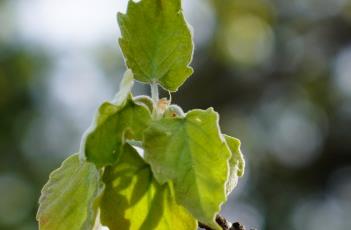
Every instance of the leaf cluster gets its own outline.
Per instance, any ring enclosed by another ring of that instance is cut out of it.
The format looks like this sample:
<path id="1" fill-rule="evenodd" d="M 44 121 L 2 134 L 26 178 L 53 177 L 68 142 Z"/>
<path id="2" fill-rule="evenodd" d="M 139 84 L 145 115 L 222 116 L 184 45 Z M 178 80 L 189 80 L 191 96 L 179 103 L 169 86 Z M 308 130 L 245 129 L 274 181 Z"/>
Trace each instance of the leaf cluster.
<path id="1" fill-rule="evenodd" d="M 122 33 L 120 43 L 128 68 L 122 80 L 119 91 L 113 101 L 103 103 L 99 108 L 91 126 L 84 135 L 80 152 L 71 156 L 63 162 L 62 166 L 51 174 L 48 182 L 43 188 L 37 217 L 40 229 L 45 230 L 58 229 L 86 230 L 93 229 L 101 223 L 111 230 L 136 229 L 150 230 L 155 229 L 165 230 L 170 229 L 197 229 L 198 221 L 214 229 L 219 229 L 215 219 L 228 195 L 236 186 L 238 179 L 244 173 L 244 161 L 241 153 L 239 140 L 223 134 L 219 127 L 219 115 L 211 108 L 204 110 L 195 109 L 186 113 L 178 106 L 165 99 L 158 99 L 158 95 L 133 97 L 131 90 L 135 80 L 150 84 L 157 91 L 157 84 L 170 91 L 176 91 L 192 73 L 193 69 L 189 66 L 193 52 L 192 34 L 182 12 L 180 0 L 142 0 L 137 3 L 130 0 L 127 13 L 118 15 L 118 20 Z"/>

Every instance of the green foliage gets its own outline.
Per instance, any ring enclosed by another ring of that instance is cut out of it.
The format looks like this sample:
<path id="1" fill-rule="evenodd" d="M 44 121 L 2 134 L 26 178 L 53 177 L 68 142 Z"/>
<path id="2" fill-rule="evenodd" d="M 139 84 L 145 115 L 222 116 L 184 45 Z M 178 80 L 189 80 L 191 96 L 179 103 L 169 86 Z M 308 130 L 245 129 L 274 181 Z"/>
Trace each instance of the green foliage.
<path id="1" fill-rule="evenodd" d="M 62 166 L 51 174 L 48 183 L 44 186 L 40 200 L 40 206 L 37 215 L 37 219 L 39 222 L 40 229 L 73 230 L 79 230 L 92 229 L 95 223 L 97 207 L 96 203 L 100 188 L 100 182 L 99 173 L 94 165 L 90 163 L 80 161 L 78 154 L 76 154 L 71 156 L 63 162 Z"/>
<path id="2" fill-rule="evenodd" d="M 133 72 L 137 80 L 147 83 L 158 83 L 170 91 L 176 91 L 193 72 L 192 68 L 188 66 L 191 60 L 193 51 L 192 36 L 181 11 L 181 0 L 144 0 L 137 3 L 131 0 L 128 5 L 127 15 L 118 14 L 118 21 L 121 29 L 122 37 L 120 40 L 120 45 L 126 59 L 126 64 Z"/>
<path id="3" fill-rule="evenodd" d="M 125 140 L 129 139 L 138 140 L 142 139 L 143 130 L 147 127 L 151 119 L 150 111 L 143 105 L 138 104 L 133 101 L 130 96 L 124 103 L 123 105 L 116 105 L 106 102 L 100 107 L 98 115 L 95 122 L 95 128 L 87 135 L 85 145 L 85 153 L 87 160 L 95 163 L 99 167 L 115 163 L 122 151 Z"/>
<path id="4" fill-rule="evenodd" d="M 107 167 L 104 174 L 103 179 L 106 186 L 101 202 L 101 223 L 107 226 L 112 230 L 135 229 L 158 229 L 162 230 L 183 229 L 196 229 L 196 221 L 187 210 L 175 202 L 171 184 L 160 185 L 154 178 L 150 168 L 131 146 L 127 145 L 124 152 L 117 165 Z"/>
<path id="5" fill-rule="evenodd" d="M 145 105 L 149 110 L 151 114 L 153 110 L 153 103 L 152 99 L 148 96 L 141 95 L 143 96 L 138 96 L 134 98 L 134 101 L 137 103 Z"/>
<path id="6" fill-rule="evenodd" d="M 210 226 L 215 227 L 214 221 L 215 215 L 219 210 L 221 203 L 225 201 L 225 185 L 228 175 L 228 160 L 230 156 L 230 151 L 221 136 L 218 126 L 218 115 L 211 108 L 205 111 L 199 110 L 195 110 L 188 112 L 184 118 L 167 118 L 157 121 L 153 121 L 149 128 L 145 132 L 144 138 L 145 156 L 146 161 L 150 164 L 156 178 L 161 184 L 170 181 L 174 183 L 176 199 L 180 204 L 189 209 L 196 219 Z"/>
<path id="7" fill-rule="evenodd" d="M 125 74 L 122 80 L 119 92 L 114 99 L 114 103 L 106 102 L 101 105 L 99 109 L 98 114 L 95 119 L 83 142 L 83 150 L 88 161 L 95 163 L 99 167 L 114 164 L 123 150 L 123 146 L 127 139 L 141 140 L 143 131 L 148 125 L 151 120 L 151 114 L 145 104 L 135 102 L 132 98 L 130 91 L 133 85 L 133 74 L 128 70 Z"/>
<path id="8" fill-rule="evenodd" d="M 180 0 L 143 0 L 137 3 L 130 0 L 126 15 L 118 15 L 122 31 L 121 45 L 128 67 L 132 70 L 127 70 L 122 80 L 119 92 L 112 102 L 104 102 L 100 107 L 92 125 L 83 138 L 80 156 L 74 155 L 67 159 L 60 168 L 51 175 L 48 183 L 43 189 L 38 214 L 39 228 L 43 230 L 60 229 L 73 229 L 88 230 L 93 228 L 95 222 L 108 226 L 111 230 L 120 229 L 163 229 L 196 230 L 198 221 L 214 229 L 220 229 L 214 220 L 227 196 L 237 184 L 238 177 L 243 176 L 245 164 L 240 149 L 240 141 L 221 133 L 219 126 L 219 116 L 212 108 L 205 110 L 193 110 L 186 113 L 178 106 L 165 99 L 158 99 L 156 83 L 171 91 L 176 90 L 193 71 L 188 65 L 192 55 L 192 46 L 191 34 L 181 12 Z M 153 91 L 152 99 L 147 96 L 132 97 L 131 90 L 134 83 L 133 72 L 139 81 L 152 83 Z M 145 157 L 138 156 L 135 146 L 142 147 Z M 101 216 L 99 221 L 96 214 L 99 208 Z M 99 194 L 102 186 L 103 190 L 100 198 Z"/>
<path id="9" fill-rule="evenodd" d="M 243 176 L 244 173 L 245 163 L 243 156 L 240 149 L 241 142 L 237 139 L 229 136 L 228 135 L 224 135 L 226 141 L 229 148 L 231 152 L 231 156 L 229 162 L 230 172 L 226 187 L 227 194 L 231 193 L 232 190 L 236 187 L 238 180 L 239 177 Z"/>

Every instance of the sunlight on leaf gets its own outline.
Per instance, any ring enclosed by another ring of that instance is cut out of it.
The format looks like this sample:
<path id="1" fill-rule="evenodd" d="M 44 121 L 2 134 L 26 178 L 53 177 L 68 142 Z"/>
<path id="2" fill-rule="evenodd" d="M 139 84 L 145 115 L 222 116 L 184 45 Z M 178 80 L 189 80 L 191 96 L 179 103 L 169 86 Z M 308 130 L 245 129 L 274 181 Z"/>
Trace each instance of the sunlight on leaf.
<path id="1" fill-rule="evenodd" d="M 101 200 L 101 218 L 102 224 L 107 226 L 112 230 L 148 230 L 152 229 L 159 230 L 195 230 L 197 225 L 195 219 L 190 215 L 186 209 L 176 204 L 171 184 L 161 185 L 154 179 L 150 168 L 131 146 L 126 145 L 125 150 L 117 165 L 107 167 L 103 177 L 106 187 Z"/>
<path id="2" fill-rule="evenodd" d="M 144 105 L 149 109 L 150 113 L 152 113 L 154 108 L 154 104 L 152 100 L 149 96 L 141 95 L 142 96 L 137 96 L 133 98 L 136 103 L 140 103 Z"/>
<path id="3" fill-rule="evenodd" d="M 124 74 L 124 75 L 120 84 L 120 88 L 117 94 L 112 102 L 114 104 L 119 105 L 124 103 L 128 97 L 134 84 L 134 77 L 132 72 L 129 68 Z"/>
<path id="4" fill-rule="evenodd" d="M 78 154 L 74 154 L 65 160 L 59 169 L 55 170 L 50 176 L 48 183 L 44 187 L 42 191 L 39 203 L 40 205 L 37 215 L 37 219 L 39 222 L 39 229 L 44 230 L 68 230 L 66 229 L 75 230 L 92 229 L 94 225 L 96 216 L 96 199 L 99 194 L 99 173 L 93 164 L 85 162 L 80 162 Z"/>
<path id="5" fill-rule="evenodd" d="M 214 228 L 218 228 L 214 221 L 215 215 L 220 211 L 220 206 L 226 199 L 225 186 L 228 175 L 228 161 L 231 154 L 223 139 L 218 126 L 218 114 L 211 109 L 205 110 L 193 110 L 187 113 L 184 118 L 165 118 L 161 120 L 152 122 L 150 127 L 145 132 L 144 144 L 146 161 L 150 163 L 154 174 L 156 178 L 161 184 L 170 181 L 174 182 L 176 199 L 181 204 L 188 208 L 193 215 L 201 222 Z"/>
<path id="6" fill-rule="evenodd" d="M 117 106 L 106 101 L 99 109 L 99 113 L 96 119 L 96 127 L 86 136 L 85 149 L 85 153 L 87 160 L 95 163 L 98 167 L 112 164 L 116 162 L 123 149 L 123 145 L 126 140 L 141 140 L 142 138 L 143 130 L 146 129 L 150 121 L 151 117 L 150 111 L 143 105 L 137 104 L 130 98 L 128 98 L 124 105 Z"/>
<path id="7" fill-rule="evenodd" d="M 112 103 L 106 102 L 101 105 L 95 118 L 92 125 L 85 134 L 82 141 L 80 151 L 84 158 L 91 162 L 95 163 L 99 167 L 112 164 L 116 162 L 124 147 L 122 147 L 126 140 L 142 140 L 142 132 L 148 125 L 151 119 L 151 112 L 147 106 L 147 105 L 141 102 L 135 103 L 131 94 L 131 90 L 134 83 L 133 73 L 129 70 L 127 70 L 120 84 L 120 89 Z"/>
<path id="8" fill-rule="evenodd" d="M 139 2 L 129 1 L 127 12 L 126 14 L 119 13 L 118 20 L 121 30 L 122 36 L 119 41 L 122 50 L 125 57 L 127 66 L 132 69 L 136 79 L 142 82 L 149 83 L 158 83 L 166 89 L 172 91 L 176 91 L 193 72 L 192 68 L 188 66 L 192 59 L 193 51 L 192 35 L 182 13 L 181 6 L 181 0 L 142 0 Z"/>
<path id="9" fill-rule="evenodd" d="M 238 139 L 231 137 L 227 135 L 224 135 L 226 141 L 229 148 L 231 152 L 231 157 L 229 161 L 230 171 L 229 178 L 226 186 L 227 194 L 231 193 L 232 191 L 236 186 L 238 182 L 239 177 L 243 176 L 244 174 L 245 167 L 245 163 L 243 155 L 241 152 L 240 147 L 241 143 Z"/>

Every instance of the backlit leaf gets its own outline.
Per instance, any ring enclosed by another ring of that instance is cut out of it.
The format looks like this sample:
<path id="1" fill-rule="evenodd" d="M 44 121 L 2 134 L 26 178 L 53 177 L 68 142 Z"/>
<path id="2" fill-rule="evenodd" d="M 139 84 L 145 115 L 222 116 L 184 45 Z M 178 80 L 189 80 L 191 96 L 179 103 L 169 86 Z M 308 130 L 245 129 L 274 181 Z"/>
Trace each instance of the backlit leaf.
<path id="1" fill-rule="evenodd" d="M 142 0 L 137 3 L 132 0 L 130 0 L 126 14 L 119 13 L 118 20 L 122 35 L 120 39 L 120 45 L 126 60 L 126 64 L 133 72 L 137 80 L 147 83 L 158 83 L 166 89 L 172 91 L 176 91 L 193 72 L 192 68 L 188 66 L 192 58 L 193 50 L 192 35 L 182 13 L 181 4 L 181 0 Z"/>
<path id="2" fill-rule="evenodd" d="M 108 102 L 103 103 L 99 109 L 98 115 L 95 121 L 95 127 L 87 135 L 85 139 L 85 145 L 84 150 L 87 160 L 95 163 L 99 167 L 115 163 L 123 150 L 123 146 L 126 140 L 141 140 L 144 130 L 148 125 L 151 119 L 151 115 L 149 109 L 145 106 L 134 102 L 130 96 L 123 105 L 115 105 Z"/>
<path id="3" fill-rule="evenodd" d="M 48 183 L 44 187 L 42 191 L 39 203 L 40 205 L 37 215 L 40 230 L 83 230 L 92 229 L 94 225 L 96 217 L 96 199 L 99 193 L 99 173 L 94 164 L 86 162 L 81 162 L 79 159 L 78 154 L 74 154 L 64 161 L 60 168 L 51 173 Z"/>
<path id="4" fill-rule="evenodd" d="M 219 228 L 214 220 L 216 214 L 220 211 L 220 206 L 226 199 L 225 185 L 228 177 L 228 161 L 231 154 L 220 132 L 218 125 L 218 114 L 211 109 L 205 110 L 193 110 L 187 113 L 185 117 L 167 118 L 152 122 L 150 127 L 145 132 L 144 144 L 146 161 L 150 163 L 154 174 L 156 178 L 161 184 L 171 180 L 174 183 L 177 202 L 186 207 L 193 215 L 197 220 L 214 228 Z"/>
<path id="5" fill-rule="evenodd" d="M 124 103 L 127 99 L 131 92 L 131 90 L 134 84 L 134 77 L 132 72 L 129 68 L 124 74 L 120 84 L 119 90 L 114 99 L 112 102 L 113 104 L 120 105 Z"/>
<path id="6" fill-rule="evenodd" d="M 89 161 L 94 163 L 99 167 L 115 163 L 123 150 L 124 143 L 128 140 L 142 140 L 143 131 L 148 125 L 151 119 L 151 113 L 146 105 L 141 102 L 135 102 L 132 97 L 131 93 L 131 89 L 134 83 L 133 73 L 127 69 L 120 84 L 120 89 L 112 102 L 106 102 L 101 105 L 95 118 L 92 125 L 85 134 L 81 146 L 81 154 Z"/>
<path id="7" fill-rule="evenodd" d="M 149 109 L 150 113 L 152 113 L 154 108 L 154 104 L 152 100 L 149 96 L 141 95 L 143 96 L 138 96 L 134 97 L 134 100 L 136 103 L 140 103 L 144 105 Z"/>
<path id="8" fill-rule="evenodd" d="M 245 167 L 245 163 L 243 155 L 241 152 L 240 147 L 241 143 L 238 139 L 231 137 L 227 135 L 224 135 L 226 141 L 228 146 L 231 151 L 232 155 L 229 161 L 230 170 L 229 179 L 228 178 L 226 189 L 228 194 L 236 187 L 238 180 L 239 177 L 243 176 Z"/>
<path id="9" fill-rule="evenodd" d="M 126 145 L 126 149 L 118 162 L 115 166 L 108 166 L 105 171 L 103 178 L 106 185 L 104 193 L 101 200 L 101 221 L 103 225 L 108 226 L 110 230 L 175 230 L 196 230 L 196 220 L 190 215 L 186 209 L 176 204 L 171 184 L 161 185 L 154 179 L 150 168 L 131 146 Z"/>

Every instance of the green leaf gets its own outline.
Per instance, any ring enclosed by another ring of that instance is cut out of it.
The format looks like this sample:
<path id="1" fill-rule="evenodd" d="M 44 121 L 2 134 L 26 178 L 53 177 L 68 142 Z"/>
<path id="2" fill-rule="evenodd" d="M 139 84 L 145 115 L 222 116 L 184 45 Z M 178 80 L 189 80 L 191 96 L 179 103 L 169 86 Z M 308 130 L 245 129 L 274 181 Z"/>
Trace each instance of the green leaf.
<path id="1" fill-rule="evenodd" d="M 132 72 L 129 68 L 124 74 L 120 84 L 119 90 L 114 99 L 112 102 L 117 105 L 123 104 L 127 99 L 129 96 L 131 92 L 131 90 L 134 84 L 134 77 Z"/>
<path id="2" fill-rule="evenodd" d="M 101 105 L 95 118 L 92 125 L 84 135 L 81 146 L 81 153 L 89 161 L 94 163 L 99 167 L 112 164 L 116 162 L 123 149 L 124 141 L 131 140 L 141 140 L 142 138 L 143 131 L 148 125 L 151 119 L 151 113 L 145 104 L 138 102 L 134 102 L 131 92 L 134 82 L 133 73 L 127 69 L 120 84 L 120 88 L 112 103 L 106 102 Z"/>
<path id="3" fill-rule="evenodd" d="M 243 155 L 241 152 L 240 147 L 241 143 L 238 139 L 231 137 L 227 135 L 224 135 L 226 141 L 228 146 L 231 151 L 231 157 L 229 161 L 230 171 L 229 178 L 226 186 L 227 194 L 231 193 L 234 188 L 236 187 L 238 180 L 238 178 L 244 175 L 245 163 Z"/>
<path id="4" fill-rule="evenodd" d="M 170 180 L 174 183 L 177 202 L 187 208 L 193 215 L 197 219 L 201 222 L 217 229 L 218 225 L 215 222 L 215 215 L 220 211 L 220 206 L 226 199 L 225 186 L 228 175 L 228 161 L 231 154 L 220 132 L 218 124 L 218 114 L 211 109 L 205 110 L 193 110 L 185 115 L 185 117 L 167 118 L 152 122 L 150 127 L 145 131 L 144 144 L 146 161 L 150 163 L 153 172 L 156 178 L 160 183 L 164 183 Z"/>
<path id="5" fill-rule="evenodd" d="M 182 13 L 181 4 L 181 0 L 142 0 L 137 3 L 132 0 L 130 0 L 126 14 L 118 13 L 118 20 L 121 30 L 122 36 L 119 41 L 122 50 L 125 57 L 127 66 L 132 69 L 136 79 L 145 83 L 158 83 L 166 89 L 172 91 L 176 91 L 193 72 L 192 68 L 188 66 L 191 62 L 193 51 L 192 35 Z"/>
<path id="6" fill-rule="evenodd" d="M 44 230 L 68 230 L 81 230 L 92 229 L 94 225 L 96 217 L 96 199 L 99 194 L 99 173 L 94 164 L 86 162 L 80 162 L 78 154 L 74 154 L 64 161 L 60 168 L 51 173 L 48 183 L 43 188 L 39 202 L 40 206 L 37 215 L 37 219 L 39 222 L 39 229 Z"/>
<path id="7" fill-rule="evenodd" d="M 136 103 L 140 103 L 144 105 L 149 109 L 150 113 L 152 113 L 154 108 L 154 104 L 151 98 L 148 96 L 140 95 L 142 96 L 138 96 L 134 97 L 134 100 Z"/>
<path id="8" fill-rule="evenodd" d="M 86 136 L 84 150 L 83 150 L 88 161 L 95 163 L 99 167 L 110 165 L 115 163 L 123 150 L 123 146 L 126 140 L 141 140 L 143 135 L 143 131 L 147 128 L 151 119 L 151 114 L 147 107 L 133 101 L 130 96 L 123 105 L 115 105 L 108 102 L 103 103 L 99 109 L 99 111 L 92 129 Z"/>
<path id="9" fill-rule="evenodd" d="M 172 186 L 168 184 L 161 185 L 154 179 L 150 168 L 131 146 L 125 145 L 126 149 L 118 162 L 115 166 L 107 166 L 103 177 L 106 187 L 101 200 L 101 221 L 103 225 L 108 226 L 110 230 L 166 230 L 195 230 L 197 226 L 195 219 L 191 216 L 185 208 L 176 204 L 173 193 Z"/>

